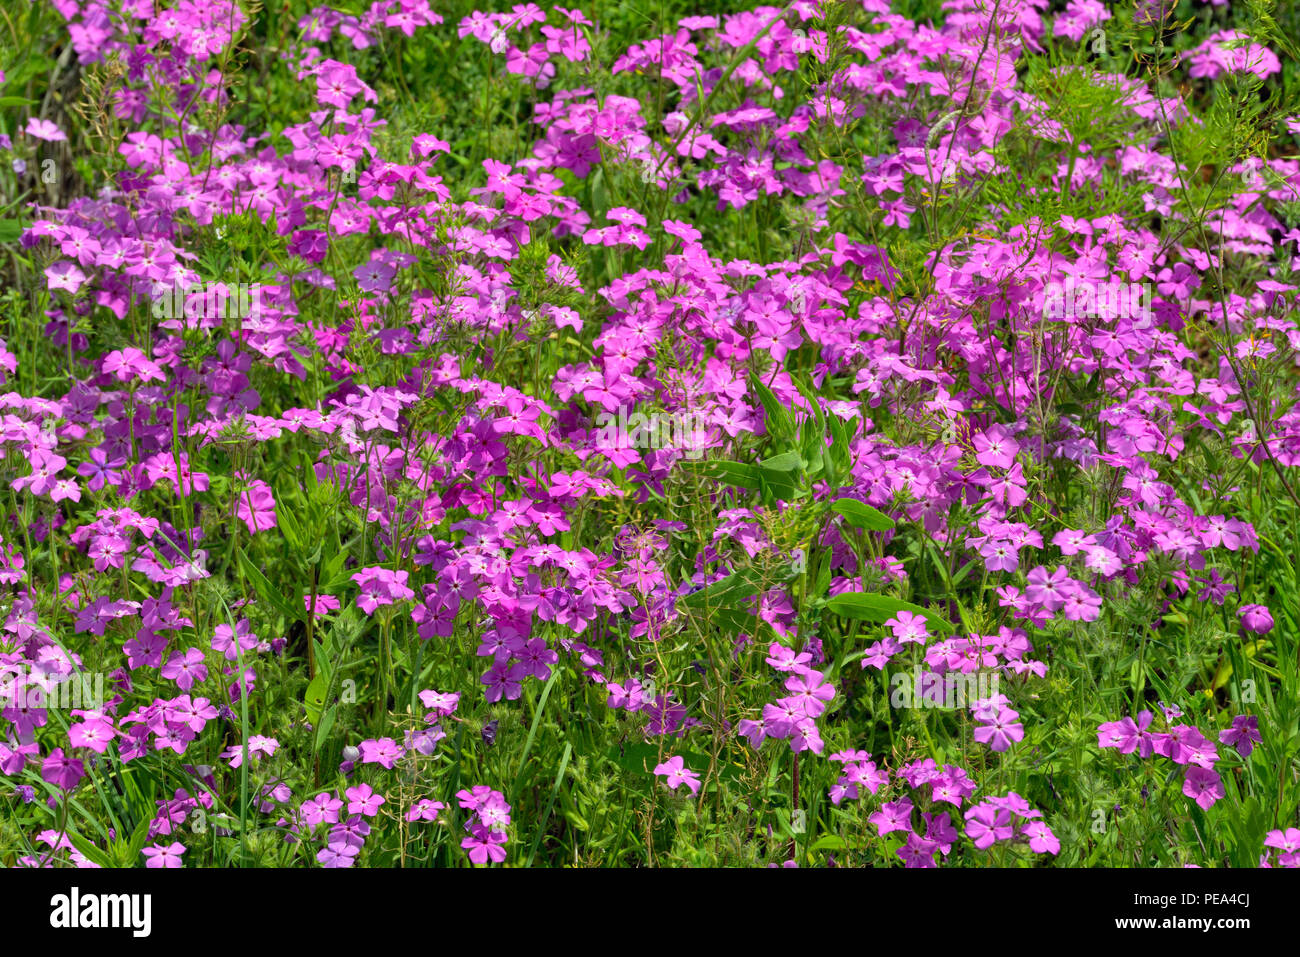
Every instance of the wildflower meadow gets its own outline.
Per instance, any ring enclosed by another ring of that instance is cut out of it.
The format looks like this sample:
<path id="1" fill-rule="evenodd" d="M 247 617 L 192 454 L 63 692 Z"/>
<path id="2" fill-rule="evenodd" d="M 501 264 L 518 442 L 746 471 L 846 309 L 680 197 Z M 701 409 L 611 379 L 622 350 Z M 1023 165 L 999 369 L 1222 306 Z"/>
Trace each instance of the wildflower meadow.
<path id="1" fill-rule="evenodd" d="M 504 0 L 0 0 L 0 861 L 6 868 L 1291 868 L 1300 866 L 1300 8 L 1288 0 L 805 0 L 749 7 L 741 0 L 598 0 L 570 9 Z"/>

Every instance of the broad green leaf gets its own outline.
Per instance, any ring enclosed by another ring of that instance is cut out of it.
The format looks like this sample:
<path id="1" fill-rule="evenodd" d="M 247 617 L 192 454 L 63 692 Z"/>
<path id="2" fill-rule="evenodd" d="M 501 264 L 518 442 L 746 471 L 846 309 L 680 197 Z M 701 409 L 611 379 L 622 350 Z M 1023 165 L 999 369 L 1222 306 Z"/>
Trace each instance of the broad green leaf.
<path id="1" fill-rule="evenodd" d="M 833 835 L 828 835 L 820 838 L 809 847 L 809 852 L 830 851 L 844 851 L 847 847 L 846 842 L 840 837 Z"/>
<path id="2" fill-rule="evenodd" d="M 759 462 L 759 467 L 764 471 L 772 471 L 784 473 L 792 472 L 802 468 L 804 463 L 801 455 L 795 451 L 787 451 Z"/>
<path id="3" fill-rule="evenodd" d="M 329 679 L 325 671 L 321 671 L 309 684 L 304 695 L 304 704 L 306 709 L 308 722 L 314 727 L 322 727 L 321 720 L 325 705 L 329 684 Z"/>
<path id="4" fill-rule="evenodd" d="M 826 602 L 826 607 L 833 612 L 844 617 L 869 621 L 884 622 L 902 610 L 925 617 L 929 631 L 933 634 L 939 633 L 952 634 L 957 631 L 952 624 L 930 609 L 898 599 L 874 593 L 846 592 L 834 596 Z"/>
<path id="5" fill-rule="evenodd" d="M 831 505 L 832 509 L 845 518 L 847 522 L 856 527 L 871 531 L 887 531 L 895 528 L 895 522 L 887 515 L 871 506 L 851 498 L 842 498 L 834 501 Z"/>
<path id="6" fill-rule="evenodd" d="M 714 461 L 690 462 L 681 462 L 680 467 L 698 469 L 703 475 L 730 486 L 754 490 L 760 489 L 762 481 L 759 470 L 756 466 L 733 462 L 712 460 Z"/>
<path id="7" fill-rule="evenodd" d="M 742 599 L 756 593 L 757 587 L 749 570 L 745 569 L 731 574 L 724 578 L 714 582 L 699 590 L 685 595 L 678 600 L 679 604 L 692 608 L 704 608 L 706 605 L 713 608 L 735 605 Z"/>
<path id="8" fill-rule="evenodd" d="M 761 484 L 765 499 L 769 501 L 779 500 L 786 502 L 793 502 L 802 497 L 805 491 L 800 485 L 796 484 L 790 472 L 769 469 L 765 467 L 760 474 Z"/>

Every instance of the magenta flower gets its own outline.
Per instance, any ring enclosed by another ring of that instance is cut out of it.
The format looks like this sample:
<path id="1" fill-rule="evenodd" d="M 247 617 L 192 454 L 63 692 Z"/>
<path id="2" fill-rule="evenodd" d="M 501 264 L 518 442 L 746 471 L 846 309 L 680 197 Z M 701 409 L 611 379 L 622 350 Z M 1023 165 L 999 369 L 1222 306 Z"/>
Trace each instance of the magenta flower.
<path id="1" fill-rule="evenodd" d="M 132 347 L 110 352 L 101 360 L 101 371 L 123 382 L 138 379 L 143 382 L 154 381 L 165 381 L 166 377 L 161 368 L 139 349 Z"/>
<path id="2" fill-rule="evenodd" d="M 1011 812 L 1004 808 L 1000 808 L 987 801 L 968 809 L 965 813 L 967 836 L 973 840 L 977 849 L 985 850 L 997 841 L 1010 839 L 1014 833 L 1014 827 L 1012 823 Z"/>
<path id="3" fill-rule="evenodd" d="M 1009 749 L 1012 744 L 1024 739 L 1024 727 L 1017 721 L 1019 713 L 1007 707 L 995 708 L 986 718 L 977 718 L 984 723 L 974 729 L 973 737 L 976 742 L 988 744 L 993 751 L 1003 752 Z"/>
<path id="4" fill-rule="evenodd" d="M 1241 619 L 1242 627 L 1247 631 L 1259 633 L 1266 633 L 1272 630 L 1274 626 L 1274 621 L 1269 610 L 1266 606 L 1258 604 L 1247 604 L 1240 607 L 1238 613 Z"/>
<path id="5" fill-rule="evenodd" d="M 276 527 L 275 503 L 270 487 L 262 480 L 253 480 L 238 495 L 236 515 L 247 525 L 250 534 Z"/>
<path id="6" fill-rule="evenodd" d="M 691 790 L 692 794 L 698 793 L 701 785 L 698 773 L 684 766 L 684 759 L 680 756 L 674 756 L 656 766 L 653 773 L 657 776 L 662 776 L 666 778 L 666 783 L 671 790 L 675 790 L 684 783 Z"/>
<path id="7" fill-rule="evenodd" d="M 972 437 L 972 443 L 976 452 L 976 459 L 982 466 L 1009 469 L 1013 464 L 1020 447 L 1003 426 L 995 424 L 982 432 L 975 433 Z"/>
<path id="8" fill-rule="evenodd" d="M 809 666 L 811 662 L 811 656 L 808 652 L 797 653 L 792 649 L 787 648 L 773 641 L 769 646 L 769 654 L 766 660 L 768 665 L 778 671 L 787 672 L 797 672 Z"/>
<path id="9" fill-rule="evenodd" d="M 179 868 L 183 867 L 182 856 L 187 850 L 181 843 L 174 842 L 168 845 L 157 843 L 143 849 L 141 853 L 146 857 L 146 868 Z"/>
<path id="10" fill-rule="evenodd" d="M 44 270 L 49 290 L 53 291 L 61 289 L 71 294 L 76 294 L 87 280 L 85 273 L 74 263 L 70 261 L 61 261 L 55 263 Z"/>
<path id="11" fill-rule="evenodd" d="M 182 691 L 190 691 L 195 683 L 206 681 L 208 674 L 203 653 L 198 648 L 189 648 L 184 651 L 173 652 L 161 669 L 160 673 L 162 677 L 175 682 Z"/>
<path id="12" fill-rule="evenodd" d="M 317 861 L 324 867 L 334 869 L 347 868 L 352 866 L 360 852 L 360 847 L 354 844 L 345 844 L 330 845 L 320 850 L 316 856 Z"/>
<path id="13" fill-rule="evenodd" d="M 358 93 L 364 93 L 366 100 L 376 100 L 375 92 L 358 79 L 356 67 L 333 60 L 327 59 L 321 62 L 316 71 L 317 99 L 322 104 L 346 109 Z"/>
<path id="14" fill-rule="evenodd" d="M 918 836 L 915 832 L 908 833 L 907 842 L 895 852 L 907 868 L 932 868 L 937 867 L 934 856 L 940 847 L 939 842 Z"/>
<path id="15" fill-rule="evenodd" d="M 405 820 L 413 823 L 419 821 L 431 822 L 437 820 L 440 811 L 447 807 L 444 803 L 425 798 L 417 801 L 408 810 L 405 816 Z"/>
<path id="16" fill-rule="evenodd" d="M 1060 847 L 1059 841 L 1048 826 L 1043 821 L 1031 821 L 1022 828 L 1022 834 L 1030 839 L 1030 848 L 1036 853 L 1049 853 L 1054 855 L 1059 853 Z"/>
<path id="17" fill-rule="evenodd" d="M 874 642 L 865 648 L 863 657 L 860 662 L 860 667 L 864 669 L 870 666 L 882 671 L 891 658 L 898 653 L 901 647 L 895 639 L 887 636 L 880 641 Z"/>
<path id="18" fill-rule="evenodd" d="M 362 784 L 346 790 L 345 795 L 348 800 L 348 813 L 372 817 L 377 814 L 379 809 L 386 801 L 384 797 L 376 793 L 366 784 Z"/>
<path id="19" fill-rule="evenodd" d="M 261 642 L 257 635 L 251 633 L 251 627 L 247 619 L 240 618 L 233 629 L 229 624 L 220 624 L 216 626 L 211 644 L 213 650 L 224 654 L 226 660 L 233 662 L 238 660 L 241 652 L 246 654 L 258 648 Z"/>
<path id="20" fill-rule="evenodd" d="M 356 604 L 370 616 L 380 605 L 391 605 L 395 602 L 414 599 L 415 593 L 407 584 L 409 573 L 404 570 L 395 570 L 376 567 L 368 567 L 350 576 L 362 588 Z"/>
<path id="21" fill-rule="evenodd" d="M 310 612 L 317 618 L 324 617 L 330 613 L 339 610 L 341 603 L 336 597 L 326 594 L 316 594 L 314 606 L 309 592 L 303 595 L 305 609 Z"/>
<path id="22" fill-rule="evenodd" d="M 883 836 L 894 831 L 904 831 L 911 832 L 911 826 L 910 819 L 913 808 L 911 800 L 907 798 L 903 798 L 895 802 L 887 802 L 882 805 L 880 810 L 870 815 L 868 820 L 877 827 L 879 836 Z"/>
<path id="23" fill-rule="evenodd" d="M 924 644 L 929 637 L 925 616 L 904 610 L 898 612 L 883 624 L 892 629 L 894 638 L 901 644 L 912 643 Z"/>
<path id="24" fill-rule="evenodd" d="M 393 768 L 395 762 L 403 756 L 404 750 L 394 739 L 386 737 L 378 740 L 366 740 L 361 742 L 360 747 L 362 763 L 376 763 L 387 769 Z"/>
<path id="25" fill-rule="evenodd" d="M 1300 829 L 1294 828 L 1288 828 L 1285 832 L 1279 829 L 1268 832 L 1264 841 L 1264 846 L 1278 849 L 1283 852 L 1279 856 L 1279 865 L 1288 868 L 1300 867 Z"/>
<path id="26" fill-rule="evenodd" d="M 1226 792 L 1218 774 L 1213 770 L 1194 765 L 1188 765 L 1185 775 L 1183 793 L 1187 796 L 1193 798 L 1203 810 L 1207 810 L 1218 800 L 1224 797 Z"/>
<path id="27" fill-rule="evenodd" d="M 251 735 L 248 742 L 248 753 L 250 757 L 255 759 L 272 755 L 279 745 L 274 739 L 256 735 Z M 244 748 L 242 744 L 234 744 L 221 752 L 221 756 L 229 762 L 231 767 L 236 769 L 242 766 L 244 754 Z"/>
<path id="28" fill-rule="evenodd" d="M 47 757 L 42 764 L 41 775 L 45 781 L 67 791 L 73 790 L 84 775 L 84 765 L 81 760 L 67 756 L 61 748 L 56 748 Z"/>
<path id="29" fill-rule="evenodd" d="M 353 270 L 359 288 L 368 292 L 386 292 L 391 286 L 392 281 L 396 274 L 395 267 L 375 259 Z"/>
<path id="30" fill-rule="evenodd" d="M 1255 744 L 1262 740 L 1258 730 L 1258 718 L 1254 716 L 1240 715 L 1233 718 L 1231 727 L 1220 732 L 1219 741 L 1224 744 L 1234 747 L 1242 757 L 1248 757 L 1252 752 Z"/>
<path id="31" fill-rule="evenodd" d="M 1040 566 L 1031 570 L 1027 577 L 1027 586 L 1025 594 L 1029 601 L 1044 605 L 1050 611 L 1054 612 L 1063 607 L 1073 584 L 1064 566 L 1059 566 L 1050 574 L 1045 567 Z"/>
<path id="32" fill-rule="evenodd" d="M 515 700 L 519 698 L 522 692 L 522 680 L 529 675 L 529 668 L 522 664 L 508 665 L 503 662 L 497 662 L 480 678 L 480 682 L 487 686 L 486 700 L 490 703 L 496 702 L 502 699 Z"/>
<path id="33" fill-rule="evenodd" d="M 301 804 L 300 811 L 303 820 L 309 828 L 313 828 L 322 823 L 336 824 L 339 820 L 340 811 L 343 807 L 343 802 L 330 792 L 323 792 Z"/>
<path id="34" fill-rule="evenodd" d="M 39 753 L 39 746 L 36 742 L 15 747 L 0 743 L 0 772 L 8 776 L 14 776 L 20 774 L 25 766 L 28 759 L 33 758 Z"/>
<path id="35" fill-rule="evenodd" d="M 1131 718 L 1125 717 L 1119 721 L 1104 723 L 1098 727 L 1098 745 L 1104 748 L 1117 748 L 1121 754 L 1129 754 L 1141 747 L 1140 757 L 1149 757 L 1152 753 L 1152 735 L 1146 733 L 1145 729 L 1150 725 L 1153 719 L 1153 713 L 1145 710 L 1140 712 L 1136 724 Z"/>
<path id="36" fill-rule="evenodd" d="M 31 117 L 23 131 L 27 135 L 34 138 L 50 142 L 58 142 L 68 140 L 66 135 L 53 121 Z"/>
<path id="37" fill-rule="evenodd" d="M 808 717 L 815 718 L 823 713 L 827 703 L 835 697 L 835 688 L 828 683 L 825 674 L 809 669 L 805 669 L 787 678 L 784 687 L 792 693 L 792 699 L 802 706 L 804 712 Z"/>
<path id="38" fill-rule="evenodd" d="M 70 746 L 78 748 L 86 748 L 94 751 L 99 754 L 104 754 L 108 746 L 118 734 L 108 721 L 93 719 L 71 725 L 68 731 Z"/>
<path id="39" fill-rule="evenodd" d="M 117 470 L 126 464 L 126 457 L 118 455 L 110 456 L 102 447 L 97 446 L 89 451 L 87 460 L 79 464 L 77 468 L 78 474 L 88 479 L 87 488 L 93 492 L 104 488 L 106 484 L 116 487 L 121 481 L 121 475 Z"/>
<path id="40" fill-rule="evenodd" d="M 447 715 L 452 713 L 457 709 L 460 693 L 444 693 L 431 690 L 424 690 L 419 693 L 418 697 L 423 704 L 434 711 L 439 715 Z"/>
<path id="41" fill-rule="evenodd" d="M 279 742 L 275 739 L 267 736 L 259 735 L 250 735 L 249 740 L 249 751 L 250 755 L 258 757 L 271 757 L 279 747 Z"/>
<path id="42" fill-rule="evenodd" d="M 507 839 L 506 835 L 500 832 L 490 831 L 480 826 L 475 828 L 472 834 L 462 840 L 461 846 L 469 852 L 468 856 L 474 864 L 486 864 L 489 860 L 496 863 L 501 863 L 506 860 L 507 854 L 504 845 Z"/>

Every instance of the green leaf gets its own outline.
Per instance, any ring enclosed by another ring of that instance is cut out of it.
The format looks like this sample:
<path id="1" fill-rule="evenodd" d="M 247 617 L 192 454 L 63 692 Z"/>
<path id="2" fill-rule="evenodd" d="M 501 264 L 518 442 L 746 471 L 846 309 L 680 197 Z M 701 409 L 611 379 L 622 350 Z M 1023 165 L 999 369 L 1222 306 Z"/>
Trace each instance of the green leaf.
<path id="1" fill-rule="evenodd" d="M 528 759 L 548 700 L 553 687 L 561 674 L 559 668 L 555 666 L 546 682 L 536 708 L 519 762 L 515 777 L 510 793 L 510 801 L 512 805 L 517 804 L 518 795 L 523 782 Z"/>
<path id="2" fill-rule="evenodd" d="M 654 767 L 671 756 L 681 756 L 686 767 L 697 772 L 702 776 L 710 766 L 711 760 L 706 754 L 669 745 L 663 745 L 662 759 L 660 753 L 661 746 L 658 742 L 628 741 L 621 746 L 617 743 L 607 750 L 606 757 L 613 763 L 634 775 L 636 779 L 643 780 L 647 771 L 653 773 Z M 717 769 L 718 776 L 725 780 L 734 780 L 739 777 L 740 767 L 720 762 Z"/>
<path id="3" fill-rule="evenodd" d="M 323 728 L 321 721 L 330 682 L 326 672 L 322 671 L 310 682 L 304 695 L 304 703 L 306 710 L 308 722 L 314 727 Z M 318 733 L 318 748 L 320 738 Z"/>
<path id="4" fill-rule="evenodd" d="M 833 440 L 827 457 L 832 466 L 828 471 L 833 482 L 848 474 L 851 469 L 851 452 L 849 446 L 849 433 L 847 428 L 837 415 L 832 414 L 828 418 L 828 427 Z"/>
<path id="5" fill-rule="evenodd" d="M 87 839 L 73 831 L 69 830 L 65 832 L 69 840 L 78 851 L 89 860 L 97 864 L 102 868 L 114 868 L 114 863 L 108 854 L 96 846 Z"/>
<path id="6" fill-rule="evenodd" d="M 277 506 L 276 515 L 278 527 L 288 543 L 296 553 L 304 550 L 307 539 L 305 532 L 294 515 L 291 503 L 296 504 L 292 498 L 280 489 L 276 489 L 274 495 Z"/>
<path id="7" fill-rule="evenodd" d="M 832 549 L 825 549 L 822 553 L 818 570 L 815 581 L 814 589 L 811 594 L 815 596 L 825 595 L 828 591 L 832 575 L 831 561 Z"/>
<path id="8" fill-rule="evenodd" d="M 957 632 L 952 624 L 931 610 L 902 600 L 874 593 L 846 592 L 834 596 L 826 602 L 826 607 L 834 613 L 848 618 L 880 622 L 884 622 L 899 612 L 905 610 L 924 617 L 931 632 L 939 631 L 950 634 Z"/>
<path id="9" fill-rule="evenodd" d="M 755 615 L 738 608 L 711 608 L 706 615 L 706 622 L 720 627 L 729 635 L 737 635 L 743 633 L 756 637 L 763 624 Z"/>
<path id="10" fill-rule="evenodd" d="M 809 847 L 809 852 L 828 851 L 843 851 L 847 849 L 846 842 L 840 837 L 833 835 L 828 835 L 820 838 Z"/>
<path id="11" fill-rule="evenodd" d="M 352 580 L 352 572 L 344 567 L 347 557 L 346 551 L 339 551 L 328 559 L 320 575 L 320 591 L 329 591 L 349 584 Z"/>
<path id="12" fill-rule="evenodd" d="M 804 471 L 811 476 L 821 473 L 826 461 L 825 436 L 820 432 L 809 429 L 805 431 L 802 439 L 801 450 Z"/>
<path id="13" fill-rule="evenodd" d="M 781 473 L 793 472 L 802 468 L 804 464 L 803 458 L 797 451 L 787 451 L 759 462 L 759 467 L 764 471 L 771 471 Z"/>
<path id="14" fill-rule="evenodd" d="M 590 181 L 591 195 L 594 208 L 602 211 L 609 208 L 609 201 L 608 192 L 605 181 L 603 168 L 597 168 Z"/>
<path id="15" fill-rule="evenodd" d="M 277 609 L 291 621 L 297 619 L 306 619 L 305 604 L 300 601 L 296 607 L 289 601 L 282 590 L 273 586 L 241 548 L 237 551 L 239 564 L 244 574 L 252 583 L 259 599 L 266 601 Z"/>
<path id="16" fill-rule="evenodd" d="M 847 522 L 855 527 L 871 531 L 887 531 L 895 528 L 895 522 L 887 515 L 871 506 L 851 498 L 840 498 L 831 503 L 831 509 L 844 517 Z"/>
<path id="17" fill-rule="evenodd" d="M 16 219 L 2 219 L 0 222 L 0 243 L 17 242 L 24 228 L 22 222 Z"/>
<path id="18" fill-rule="evenodd" d="M 750 376 L 750 384 L 765 411 L 766 427 L 769 435 L 781 445 L 785 445 L 794 437 L 795 429 L 793 420 L 788 410 L 775 395 L 770 388 L 756 376 Z"/>
<path id="19" fill-rule="evenodd" d="M 318 640 L 313 640 L 314 655 L 318 670 L 318 673 L 324 673 L 327 679 L 334 674 L 334 668 L 332 659 L 328 649 L 322 641 Z"/>
<path id="20" fill-rule="evenodd" d="M 142 818 L 135 830 L 129 838 L 119 838 L 113 845 L 114 855 L 117 859 L 117 867 L 132 867 L 137 862 L 142 851 L 149 838 L 149 832 L 152 821 L 148 816 Z"/>
<path id="21" fill-rule="evenodd" d="M 757 586 L 753 579 L 753 573 L 746 569 L 731 574 L 697 591 L 688 594 L 678 599 L 679 604 L 692 608 L 701 609 L 707 606 L 714 608 L 736 605 L 742 599 L 756 593 Z"/>
<path id="22" fill-rule="evenodd" d="M 794 831 L 791 824 L 791 816 L 789 811 L 784 808 L 775 808 L 773 813 L 777 820 L 778 826 L 778 832 L 783 839 L 788 840 L 797 840 L 798 836 Z"/>
<path id="23" fill-rule="evenodd" d="M 335 722 L 337 711 L 337 705 L 328 708 L 322 717 L 319 724 L 312 722 L 313 726 L 317 728 L 314 740 L 313 751 L 317 752 L 321 749 L 331 730 Z"/>
<path id="24" fill-rule="evenodd" d="M 794 384 L 800 393 L 808 403 L 813 422 L 815 422 L 817 434 L 824 435 L 826 430 L 825 416 L 821 408 L 821 401 L 811 380 L 806 373 L 801 373 L 793 378 Z"/>
<path id="25" fill-rule="evenodd" d="M 535 835 L 525 867 L 531 866 L 539 846 L 554 807 L 555 801 L 563 780 L 572 752 L 572 743 L 566 742 L 565 747 L 546 808 L 535 831 Z"/>
<path id="26" fill-rule="evenodd" d="M 762 486 L 761 474 L 756 466 L 727 461 L 709 460 L 711 461 L 682 462 L 679 467 L 697 469 L 705 476 L 726 485 L 754 490 L 759 490 Z"/>
<path id="27" fill-rule="evenodd" d="M 807 491 L 792 478 L 792 473 L 764 468 L 760 474 L 761 485 L 765 500 L 770 502 L 778 500 L 786 502 L 793 502 L 802 497 Z"/>

